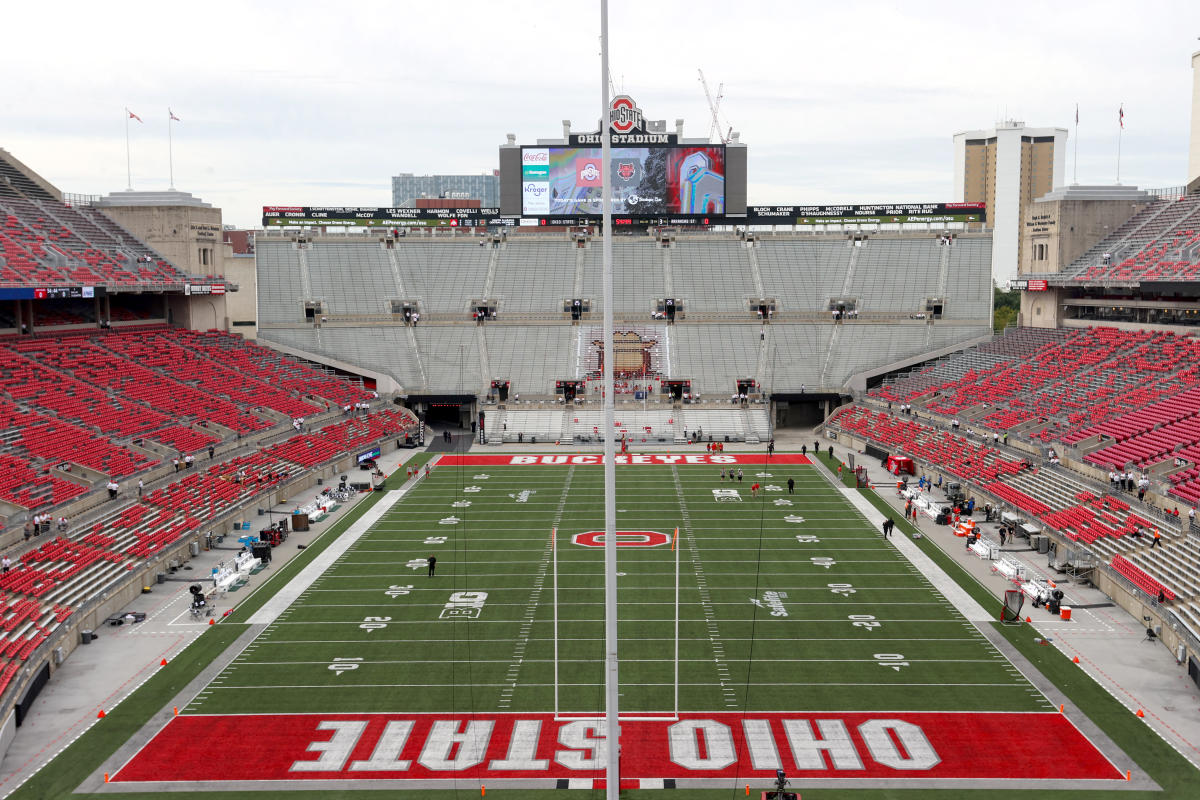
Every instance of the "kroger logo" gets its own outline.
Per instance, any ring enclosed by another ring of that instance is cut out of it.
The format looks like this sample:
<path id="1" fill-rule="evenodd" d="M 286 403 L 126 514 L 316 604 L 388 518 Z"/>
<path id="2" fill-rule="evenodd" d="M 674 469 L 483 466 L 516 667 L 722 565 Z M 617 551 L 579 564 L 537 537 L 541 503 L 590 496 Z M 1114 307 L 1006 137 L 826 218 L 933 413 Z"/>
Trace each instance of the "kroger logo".
<path id="1" fill-rule="evenodd" d="M 522 152 L 522 165 L 548 165 L 549 161 L 549 151 L 544 150 L 527 150 Z"/>
<path id="2" fill-rule="evenodd" d="M 530 182 L 525 184 L 524 188 L 524 192 L 527 197 L 540 198 L 544 196 L 548 191 L 549 188 L 547 184 Z"/>

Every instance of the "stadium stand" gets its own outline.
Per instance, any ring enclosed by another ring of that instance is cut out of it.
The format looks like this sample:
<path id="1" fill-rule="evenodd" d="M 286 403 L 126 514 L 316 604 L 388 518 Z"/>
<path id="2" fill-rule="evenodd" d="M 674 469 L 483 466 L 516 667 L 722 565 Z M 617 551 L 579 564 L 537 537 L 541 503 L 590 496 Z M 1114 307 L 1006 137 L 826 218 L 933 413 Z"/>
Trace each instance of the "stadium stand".
<path id="1" fill-rule="evenodd" d="M 1200 280 L 1200 195 L 1193 194 L 1171 199 L 1158 199 L 1133 216 L 1109 235 L 1090 248 L 1058 275 L 1046 276 L 1059 285 Z"/>
<path id="2" fill-rule="evenodd" d="M 113 286 L 156 285 L 182 285 L 189 278 L 95 209 L 79 210 L 51 199 L 38 200 L 9 196 L 0 198 L 0 215 L 5 221 L 3 237 L 7 243 L 5 256 L 8 266 L 28 282 L 51 281 Z"/>
<path id="3" fill-rule="evenodd" d="M 95 613 L 107 602 L 122 602 L 117 587 L 144 578 L 144 568 L 180 549 L 203 528 L 210 530 L 268 491 L 296 481 L 311 480 L 312 471 L 417 427 L 411 411 L 383 406 L 364 387 L 228 334 L 146 326 L 122 330 L 69 331 L 58 335 L 0 337 L 0 509 L 5 544 L 20 542 L 22 523 L 33 510 L 71 518 L 70 532 L 32 541 L 0 580 L 0 693 L 9 705 L 23 684 L 24 668 L 48 657 L 48 648 L 60 645 L 67 621 Z M 220 447 L 222 454 L 185 469 L 163 464 L 171 455 L 203 451 Z M 313 420 L 302 432 L 290 429 L 290 416 L 303 413 Z M 121 481 L 118 498 L 110 501 L 103 485 L 110 479 Z M 147 479 L 145 494 L 131 490 L 137 478 Z M 373 405 L 370 411 L 343 409 L 353 403 Z"/>
<path id="4" fill-rule="evenodd" d="M 947 247 L 935 236 L 875 235 L 863 246 L 834 235 L 767 235 L 754 242 L 730 235 L 680 234 L 668 242 L 651 237 L 619 237 L 614 243 L 614 314 L 629 329 L 666 330 L 657 335 L 660 377 L 691 381 L 693 392 L 718 397 L 733 392 L 737 379 L 751 379 L 774 392 L 840 392 L 854 376 L 990 335 L 990 237 L 964 234 Z M 601 312 L 600 243 L 547 234 L 513 235 L 494 243 L 469 237 L 404 236 L 381 243 L 377 237 L 268 234 L 257 239 L 260 302 L 259 336 L 262 340 L 389 376 L 402 386 L 428 394 L 476 394 L 495 376 L 512 380 L 515 393 L 550 394 L 556 379 L 589 377 L 599 366 L 587 331 Z M 866 310 L 849 325 L 832 325 L 829 300 L 846 297 L 851 285 Z M 413 329 L 382 300 L 388 298 L 419 302 L 422 321 Z M 651 319 L 656 303 L 668 297 L 682 301 L 684 311 L 673 326 Z M 474 333 L 471 300 L 496 300 L 499 314 Z M 766 328 L 745 300 L 760 296 L 773 298 L 780 311 Z M 591 301 L 582 325 L 574 326 L 561 305 L 573 297 Z M 346 288 L 345 273 L 361 269 L 368 290 Z M 923 318 L 931 297 L 944 303 L 938 320 Z M 319 302 L 322 319 L 304 307 Z"/>

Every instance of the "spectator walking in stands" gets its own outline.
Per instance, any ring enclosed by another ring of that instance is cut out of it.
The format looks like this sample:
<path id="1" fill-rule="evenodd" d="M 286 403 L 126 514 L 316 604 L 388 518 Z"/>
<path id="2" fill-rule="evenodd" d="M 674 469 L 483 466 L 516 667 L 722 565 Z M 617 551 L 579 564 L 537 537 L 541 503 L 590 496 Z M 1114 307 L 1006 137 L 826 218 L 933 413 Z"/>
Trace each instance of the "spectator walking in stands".
<path id="1" fill-rule="evenodd" d="M 794 494 L 794 490 L 795 482 L 793 478 L 789 477 L 788 482 L 787 480 L 788 492 L 790 494 Z"/>
<path id="2" fill-rule="evenodd" d="M 428 577 L 434 577 L 435 573 L 436 566 L 437 560 L 434 555 L 429 556 L 427 561 L 428 569 L 427 571 Z"/>
<path id="3" fill-rule="evenodd" d="M 1153 540 L 1149 548 L 1152 549 L 1155 547 L 1161 547 L 1161 535 L 1159 530 L 1156 526 L 1153 531 Z"/>
<path id="4" fill-rule="evenodd" d="M 137 486 L 138 497 L 141 498 L 143 494 L 144 486 L 144 481 L 139 478 Z"/>
<path id="5" fill-rule="evenodd" d="M 194 465 L 194 457 L 190 454 L 185 456 L 184 464 L 186 469 L 192 469 Z"/>
<path id="6" fill-rule="evenodd" d="M 173 457 L 172 462 L 174 470 L 177 474 L 180 470 L 180 461 L 178 457 Z"/>
<path id="7" fill-rule="evenodd" d="M 63 532 L 67 531 L 68 527 L 68 522 L 66 516 L 61 516 L 58 520 L 58 531 Z"/>
<path id="8" fill-rule="evenodd" d="M 1193 526 L 1195 525 L 1196 513 L 1196 508 L 1194 507 L 1189 510 L 1188 516 L 1190 525 Z"/>
<path id="9" fill-rule="evenodd" d="M 106 486 L 110 500 L 116 498 L 120 487 L 116 481 L 110 479 Z"/>
<path id="10" fill-rule="evenodd" d="M 34 529 L 34 524 L 32 520 L 27 520 L 24 525 L 23 536 L 24 534 L 24 539 L 27 543 L 32 538 Z"/>
<path id="11" fill-rule="evenodd" d="M 208 448 L 208 456 L 210 460 L 213 460 L 215 456 L 215 448 L 211 444 Z"/>
<path id="12" fill-rule="evenodd" d="M 10 558 L 6 553 L 1 560 L 0 558 L 0 572 L 5 573 L 10 571 L 12 562 Z"/>
<path id="13" fill-rule="evenodd" d="M 1007 535 L 1007 531 L 1005 527 L 1000 527 L 999 532 L 1000 545 L 1002 549 L 1006 543 Z"/>
<path id="14" fill-rule="evenodd" d="M 1144 501 L 1145 495 L 1149 486 L 1149 480 L 1144 476 L 1139 479 L 1137 486 L 1138 488 L 1137 496 L 1139 501 Z"/>

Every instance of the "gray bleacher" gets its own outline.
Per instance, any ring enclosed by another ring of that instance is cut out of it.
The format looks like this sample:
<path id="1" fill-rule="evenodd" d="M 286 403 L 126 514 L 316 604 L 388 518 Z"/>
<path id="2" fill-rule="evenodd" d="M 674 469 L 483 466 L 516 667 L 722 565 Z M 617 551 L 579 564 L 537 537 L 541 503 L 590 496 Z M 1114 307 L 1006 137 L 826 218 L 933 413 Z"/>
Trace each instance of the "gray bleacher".
<path id="1" fill-rule="evenodd" d="M 893 326 L 858 325 L 851 323 L 842 326 L 838 346 L 830 355 L 824 382 L 828 386 L 839 386 L 855 374 L 945 346 L 961 339 L 963 329 L 958 327 L 921 325 Z"/>
<path id="2" fill-rule="evenodd" d="M 389 257 L 379 244 L 341 242 L 334 240 L 319 240 L 306 251 L 313 298 L 325 300 L 324 310 L 330 314 L 379 314 L 392 313 L 388 298 L 399 298 L 401 294 L 396 284 Z"/>
<path id="3" fill-rule="evenodd" d="M 578 328 L 564 325 L 520 326 L 486 325 L 484 329 L 491 373 L 488 378 L 502 378 L 511 381 L 511 393 L 553 394 L 555 380 L 575 378 L 576 345 Z"/>
<path id="4" fill-rule="evenodd" d="M 912 313 L 925 310 L 924 299 L 937 295 L 943 247 L 933 236 L 892 240 L 869 238 L 858 250 L 857 264 L 847 294 L 860 298 L 859 311 L 888 311 Z"/>
<path id="5" fill-rule="evenodd" d="M 393 376 L 407 391 L 423 391 L 423 383 L 417 358 L 409 342 L 407 329 L 400 327 L 379 327 L 366 331 L 354 328 L 326 327 L 322 328 L 298 327 L 259 329 L 259 340 L 266 345 L 274 343 Z"/>
<path id="6" fill-rule="evenodd" d="M 650 314 L 656 300 L 665 298 L 662 249 L 651 239 L 614 239 L 613 254 L 614 309 L 621 312 Z M 586 251 L 581 296 L 591 300 L 593 313 L 603 311 L 602 282 L 602 243 L 594 239 Z"/>
<path id="7" fill-rule="evenodd" d="M 261 322 L 300 322 L 304 320 L 304 298 L 300 274 L 300 265 L 293 242 L 287 241 L 272 241 L 265 238 L 256 249 L 256 258 L 258 294 L 258 317 Z"/>
<path id="8" fill-rule="evenodd" d="M 994 300 L 991 280 L 977 280 L 978 275 L 991 275 L 992 243 L 991 238 L 975 238 L 957 237 L 949 250 L 949 261 L 945 293 L 948 297 L 943 313 L 943 319 L 970 319 L 975 320 L 990 319 Z"/>
<path id="9" fill-rule="evenodd" d="M 477 394 L 482 390 L 484 378 L 481 373 L 477 333 L 474 326 L 436 327 L 420 325 L 413 329 L 428 387 L 433 391 L 461 394 Z"/>
<path id="10" fill-rule="evenodd" d="M 863 297 L 865 318 L 835 326 L 822 315 L 817 322 L 777 319 L 760 341 L 760 326 L 744 306 L 744 297 L 754 294 L 750 251 L 735 237 L 687 237 L 664 249 L 651 237 L 619 237 L 614 244 L 616 306 L 628 330 L 645 328 L 656 342 L 656 369 L 671 378 L 692 380 L 694 391 L 718 397 L 733 393 L 738 378 L 754 378 L 770 391 L 781 393 L 841 387 L 854 374 L 985 335 L 990 288 L 990 237 L 961 236 L 948 249 L 932 236 L 874 234 L 859 249 L 837 236 L 764 237 L 754 250 L 767 296 L 778 297 L 783 312 L 825 310 L 828 298 L 841 295 L 854 261 L 850 293 Z M 549 394 L 557 378 L 582 376 L 595 367 L 590 341 L 600 313 L 601 245 L 595 239 L 582 251 L 568 238 L 510 236 L 500 250 L 480 246 L 476 238 L 401 237 L 390 251 L 371 238 L 318 237 L 302 254 L 289 239 L 263 235 L 257 243 L 260 336 L 394 376 L 402 386 L 416 391 L 477 393 L 495 376 L 513 381 L 514 392 Z M 289 328 L 304 321 L 304 299 L 323 299 L 328 315 L 386 314 L 388 297 L 419 298 L 433 318 L 411 330 L 367 321 L 354 328 L 339 319 L 317 331 Z M 946 318 L 979 320 L 981 325 L 897 323 L 868 319 L 874 312 L 917 311 L 924 298 L 938 294 L 942 256 L 946 256 Z M 505 312 L 556 313 L 562 300 L 576 295 L 577 264 L 583 264 L 579 295 L 592 300 L 595 318 L 580 326 L 552 319 L 535 325 L 505 317 Z M 712 323 L 699 319 L 668 327 L 649 318 L 655 302 L 668 294 L 688 301 L 687 311 L 729 315 Z M 490 259 L 496 258 L 491 295 L 501 299 L 500 320 L 477 329 L 470 321 L 469 299 L 484 297 Z M 671 288 L 668 293 L 663 269 L 669 262 Z M 479 336 L 485 336 L 486 354 L 479 352 Z M 399 269 L 403 293 L 394 277 Z"/>
<path id="11" fill-rule="evenodd" d="M 671 350 L 672 378 L 692 380 L 693 391 L 706 395 L 714 395 L 718 398 L 734 394 L 737 378 L 756 377 L 760 348 L 759 325 L 704 324 L 673 325 L 671 332 Z"/>
<path id="12" fill-rule="evenodd" d="M 491 296 L 500 300 L 500 313 L 544 313 L 561 311 L 563 300 L 572 297 L 576 265 L 576 247 L 568 240 L 537 240 L 503 246 L 499 252 Z"/>
<path id="13" fill-rule="evenodd" d="M 492 250 L 481 246 L 475 240 L 423 241 L 402 238 L 396 241 L 394 252 L 399 264 L 401 277 L 408 298 L 420 298 L 422 310 L 426 312 L 467 313 L 470 300 L 482 297 Z"/>
<path id="14" fill-rule="evenodd" d="M 678 240 L 671 251 L 673 296 L 684 301 L 684 311 L 697 312 L 736 311 L 745 308 L 744 298 L 756 296 L 748 253 L 738 240 L 716 240 L 708 241 Z"/>
<path id="15" fill-rule="evenodd" d="M 799 391 L 799 387 L 814 388 L 820 385 L 822 371 L 834 326 L 830 324 L 789 324 L 773 323 L 768 330 L 768 349 L 762 381 L 767 389 L 773 391 Z"/>
<path id="16" fill-rule="evenodd" d="M 759 242 L 756 253 L 765 295 L 779 299 L 782 311 L 809 311 L 826 310 L 829 298 L 840 295 L 852 253 L 852 244 L 843 238 L 813 239 L 777 239 L 765 238 Z"/>

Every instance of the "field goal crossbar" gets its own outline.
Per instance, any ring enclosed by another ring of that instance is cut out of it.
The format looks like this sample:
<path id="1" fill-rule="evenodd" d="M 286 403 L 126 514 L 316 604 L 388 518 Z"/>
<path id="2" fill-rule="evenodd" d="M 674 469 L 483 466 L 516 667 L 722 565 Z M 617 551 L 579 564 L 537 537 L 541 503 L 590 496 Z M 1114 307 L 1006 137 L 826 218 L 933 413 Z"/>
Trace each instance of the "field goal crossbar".
<path id="1" fill-rule="evenodd" d="M 551 529 L 553 616 L 553 708 L 555 721 L 586 721 L 605 722 L 605 713 L 565 713 L 560 711 L 559 650 L 559 624 L 558 601 L 559 593 L 557 547 L 557 528 Z M 680 561 L 679 528 L 675 527 L 671 542 L 671 550 L 674 554 L 675 579 L 674 584 L 673 679 L 673 711 L 668 713 L 623 715 L 618 713 L 618 719 L 628 721 L 679 721 L 679 623 Z"/>

